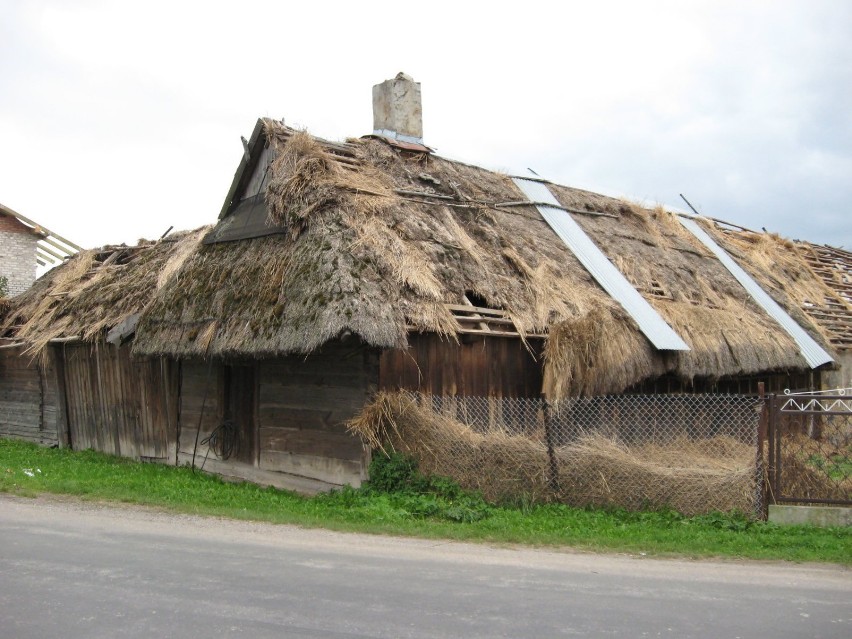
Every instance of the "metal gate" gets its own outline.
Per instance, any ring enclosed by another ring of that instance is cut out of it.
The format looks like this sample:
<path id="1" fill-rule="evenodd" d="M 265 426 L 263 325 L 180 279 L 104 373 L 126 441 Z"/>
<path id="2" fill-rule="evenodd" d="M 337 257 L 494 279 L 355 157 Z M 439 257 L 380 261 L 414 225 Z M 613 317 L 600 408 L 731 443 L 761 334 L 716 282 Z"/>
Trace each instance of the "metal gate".
<path id="1" fill-rule="evenodd" d="M 774 394 L 767 397 L 768 413 L 768 478 L 769 500 L 776 503 L 852 505 L 852 388 L 816 392 Z"/>

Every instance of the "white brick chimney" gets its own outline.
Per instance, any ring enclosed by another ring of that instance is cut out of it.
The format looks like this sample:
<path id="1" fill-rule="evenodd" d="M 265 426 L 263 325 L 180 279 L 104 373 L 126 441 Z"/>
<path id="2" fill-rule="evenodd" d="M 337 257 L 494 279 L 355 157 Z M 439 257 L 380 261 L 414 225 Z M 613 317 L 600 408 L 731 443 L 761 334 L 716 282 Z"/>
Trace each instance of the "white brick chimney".
<path id="1" fill-rule="evenodd" d="M 372 87 L 373 102 L 374 134 L 384 136 L 402 141 L 423 144 L 421 90 L 420 83 L 416 82 L 409 76 L 401 72 L 393 79 L 389 79 Z"/>

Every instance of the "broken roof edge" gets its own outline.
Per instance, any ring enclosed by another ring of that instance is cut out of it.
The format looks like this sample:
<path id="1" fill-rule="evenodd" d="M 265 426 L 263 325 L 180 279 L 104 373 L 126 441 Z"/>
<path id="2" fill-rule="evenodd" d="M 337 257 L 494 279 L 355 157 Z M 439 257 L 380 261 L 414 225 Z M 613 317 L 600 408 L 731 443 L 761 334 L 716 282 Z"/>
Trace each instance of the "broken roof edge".
<path id="1" fill-rule="evenodd" d="M 290 127 L 281 120 L 261 117 L 257 119 L 249 139 L 241 138 L 243 145 L 243 154 L 237 168 L 217 219 L 222 220 L 232 212 L 237 202 L 236 197 L 244 191 L 260 158 L 262 149 L 270 142 L 268 133 L 271 126 L 281 127 L 290 135 L 302 132 L 306 133 L 319 143 L 340 149 L 345 146 L 347 142 L 334 142 L 308 132 L 304 129 Z M 418 145 L 411 145 L 387 138 L 383 136 L 368 135 L 363 137 L 381 139 L 392 146 L 405 149 L 409 146 L 418 147 L 416 150 L 421 150 Z M 433 151 L 423 145 L 422 150 L 426 152 Z"/>
<path id="2" fill-rule="evenodd" d="M 0 316 L 0 335 L 10 335 L 27 344 L 27 351 L 37 355 L 49 344 L 68 341 L 95 342 L 135 313 L 143 313 L 163 287 L 168 287 L 186 259 L 210 227 L 203 226 L 196 229 L 176 232 L 158 240 L 142 240 L 136 245 L 117 244 L 82 250 L 38 278 L 30 289 L 18 296 Z"/>

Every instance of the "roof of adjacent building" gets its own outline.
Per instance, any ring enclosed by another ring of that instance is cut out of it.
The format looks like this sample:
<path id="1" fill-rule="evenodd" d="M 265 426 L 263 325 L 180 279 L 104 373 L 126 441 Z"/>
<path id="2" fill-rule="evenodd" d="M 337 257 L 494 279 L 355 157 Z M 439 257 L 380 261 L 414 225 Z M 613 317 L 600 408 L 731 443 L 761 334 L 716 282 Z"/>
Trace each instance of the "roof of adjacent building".
<path id="1" fill-rule="evenodd" d="M 39 265 L 46 266 L 58 264 L 82 249 L 76 244 L 6 206 L 0 203 L 0 215 L 10 217 L 16 220 L 29 232 L 37 237 L 36 259 Z"/>

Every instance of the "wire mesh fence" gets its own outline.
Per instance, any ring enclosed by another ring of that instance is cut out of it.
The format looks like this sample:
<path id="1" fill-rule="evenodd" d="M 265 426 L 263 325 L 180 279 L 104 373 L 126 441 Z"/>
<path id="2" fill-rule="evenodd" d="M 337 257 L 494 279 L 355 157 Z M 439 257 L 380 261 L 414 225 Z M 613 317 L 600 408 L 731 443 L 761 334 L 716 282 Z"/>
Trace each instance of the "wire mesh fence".
<path id="1" fill-rule="evenodd" d="M 430 396 L 407 392 L 381 395 L 359 430 L 369 421 L 373 440 L 388 443 L 396 450 L 417 456 L 424 471 L 453 478 L 466 488 L 479 491 L 490 501 L 561 502 L 578 506 L 611 506 L 635 510 L 667 507 L 688 514 L 735 510 L 755 514 L 760 513 L 763 469 L 756 450 L 761 403 L 755 397 L 728 395 L 624 395 L 565 400 L 554 406 L 541 399 Z"/>

